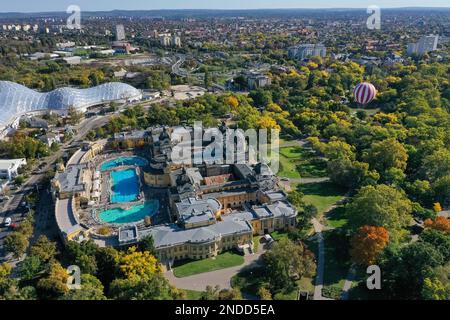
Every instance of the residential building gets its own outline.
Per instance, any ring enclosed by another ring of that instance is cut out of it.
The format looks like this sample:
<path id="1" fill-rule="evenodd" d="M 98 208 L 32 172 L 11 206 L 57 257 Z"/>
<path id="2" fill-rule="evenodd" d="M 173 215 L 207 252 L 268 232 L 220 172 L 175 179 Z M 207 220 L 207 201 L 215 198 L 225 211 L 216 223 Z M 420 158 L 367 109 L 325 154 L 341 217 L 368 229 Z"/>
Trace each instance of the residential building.
<path id="1" fill-rule="evenodd" d="M 322 44 L 301 44 L 301 45 L 290 47 L 288 50 L 288 54 L 289 58 L 303 60 L 315 56 L 325 57 L 327 52 L 326 47 Z"/>
<path id="2" fill-rule="evenodd" d="M 426 53 L 431 52 L 437 50 L 437 46 L 439 41 L 439 36 L 437 35 L 430 35 L 428 36 L 423 36 L 418 42 L 414 43 L 409 43 L 408 46 L 407 50 L 407 54 L 410 55 L 416 54 L 420 56 L 424 55 Z"/>
<path id="3" fill-rule="evenodd" d="M 26 165 L 27 163 L 25 158 L 20 158 L 22 159 L 8 159 L 6 160 L 0 159 L 0 179 L 5 179 L 9 181 L 13 180 L 13 179 L 19 175 L 18 170 L 22 167 Z"/>
<path id="4" fill-rule="evenodd" d="M 125 35 L 125 30 L 124 25 L 120 24 L 118 25 L 116 25 L 116 41 L 121 41 L 125 40 L 126 36 Z"/>
<path id="5" fill-rule="evenodd" d="M 261 88 L 267 86 L 271 84 L 271 78 L 267 76 L 262 74 L 256 73 L 258 74 L 253 73 L 247 75 L 247 85 L 250 90 L 256 89 L 257 88 Z"/>

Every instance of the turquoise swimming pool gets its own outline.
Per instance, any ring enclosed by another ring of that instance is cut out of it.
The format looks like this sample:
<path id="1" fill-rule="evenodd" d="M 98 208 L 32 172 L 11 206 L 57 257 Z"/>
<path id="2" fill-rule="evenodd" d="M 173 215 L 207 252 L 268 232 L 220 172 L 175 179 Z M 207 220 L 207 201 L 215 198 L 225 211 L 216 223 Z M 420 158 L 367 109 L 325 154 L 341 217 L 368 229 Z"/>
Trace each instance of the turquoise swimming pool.
<path id="1" fill-rule="evenodd" d="M 155 214 L 159 209 L 159 202 L 156 200 L 152 200 L 144 203 L 145 204 L 137 205 L 133 206 L 127 210 L 125 210 L 118 208 L 107 210 L 100 213 L 99 218 L 103 221 L 108 223 L 119 224 L 137 222 L 144 219 L 146 215 L 147 216 L 151 216 Z"/>
<path id="2" fill-rule="evenodd" d="M 123 170 L 111 172 L 111 202 L 114 203 L 132 202 L 137 200 L 140 192 L 139 187 L 139 178 L 137 174 L 135 169 L 126 169 L 128 170 Z"/>
<path id="3" fill-rule="evenodd" d="M 121 157 L 111 160 L 104 162 L 101 166 L 101 171 L 105 171 L 110 170 L 116 167 L 123 166 L 146 166 L 149 162 L 145 159 L 140 157 L 134 156 L 130 156 L 132 157 Z"/>

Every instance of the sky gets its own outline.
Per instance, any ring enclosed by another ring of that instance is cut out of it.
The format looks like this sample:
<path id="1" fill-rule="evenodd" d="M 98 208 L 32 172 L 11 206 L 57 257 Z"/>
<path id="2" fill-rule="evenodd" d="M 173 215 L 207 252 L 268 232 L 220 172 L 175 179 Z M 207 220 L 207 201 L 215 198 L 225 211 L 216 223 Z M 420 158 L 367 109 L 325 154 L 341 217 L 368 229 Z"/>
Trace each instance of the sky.
<path id="1" fill-rule="evenodd" d="M 24 0 L 0 0 L 0 12 L 26 12 L 65 11 L 69 5 L 76 5 L 80 6 L 81 10 L 90 11 L 107 11 L 116 9 L 133 10 L 183 9 L 250 9 L 273 8 L 366 8 L 370 5 L 377 5 L 382 8 L 395 7 L 409 7 L 413 6 L 432 7 L 450 7 L 450 0 L 307 0 L 209 0 L 118 0 Z"/>

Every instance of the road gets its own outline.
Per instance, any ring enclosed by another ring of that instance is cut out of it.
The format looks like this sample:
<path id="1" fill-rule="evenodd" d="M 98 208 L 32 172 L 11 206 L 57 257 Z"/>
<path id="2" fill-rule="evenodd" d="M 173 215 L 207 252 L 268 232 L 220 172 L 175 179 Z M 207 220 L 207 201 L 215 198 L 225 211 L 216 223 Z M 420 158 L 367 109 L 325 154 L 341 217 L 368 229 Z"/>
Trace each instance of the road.
<path id="1" fill-rule="evenodd" d="M 71 140 L 61 145 L 58 151 L 45 158 L 41 158 L 39 162 L 41 163 L 46 162 L 46 165 L 37 173 L 33 174 L 23 183 L 21 187 L 10 195 L 10 199 L 0 205 L 0 261 L 5 255 L 3 248 L 3 243 L 5 238 L 11 231 L 3 226 L 6 217 L 10 217 L 13 223 L 19 224 L 24 218 L 23 212 L 19 212 L 18 208 L 24 197 L 32 190 L 38 188 L 39 185 L 46 173 L 54 168 L 56 161 L 62 157 L 67 148 L 69 148 L 75 142 L 80 141 L 91 131 L 104 125 L 114 116 L 125 109 L 142 103 L 141 101 L 133 103 L 126 103 L 118 107 L 118 111 L 115 113 L 104 115 L 99 115 L 82 120 L 75 128 L 76 133 Z M 153 104 L 162 102 L 171 98 L 165 97 L 153 100 L 146 105 L 144 105 L 144 109 L 149 109 Z"/>
<path id="2" fill-rule="evenodd" d="M 258 253 L 251 254 L 244 257 L 245 260 L 243 264 L 238 266 L 198 274 L 186 277 L 180 278 L 175 277 L 172 270 L 165 272 L 165 276 L 171 284 L 178 288 L 199 291 L 205 291 L 207 286 L 213 286 L 219 285 L 221 289 L 231 289 L 231 278 L 244 269 L 253 268 L 260 263 L 260 257 L 265 251 L 260 244 Z"/>
<path id="3" fill-rule="evenodd" d="M 3 203 L 0 212 L 0 224 L 2 226 L 6 217 L 10 217 L 13 223 L 20 223 L 24 218 L 23 211 L 18 210 L 19 206 L 26 194 L 39 187 L 39 185 L 45 175 L 45 173 L 53 169 L 55 162 L 62 157 L 67 148 L 75 141 L 81 140 L 90 130 L 100 127 L 107 123 L 109 119 L 112 115 L 107 115 L 103 116 L 97 116 L 83 120 L 80 124 L 75 127 L 76 133 L 72 140 L 60 146 L 60 149 L 56 152 L 45 158 L 40 159 L 40 163 L 46 162 L 46 165 L 38 172 L 40 173 L 33 174 L 26 180 L 20 188 L 10 195 L 10 199 Z M 4 257 L 3 244 L 5 237 L 11 232 L 6 227 L 0 227 L 0 257 Z"/>

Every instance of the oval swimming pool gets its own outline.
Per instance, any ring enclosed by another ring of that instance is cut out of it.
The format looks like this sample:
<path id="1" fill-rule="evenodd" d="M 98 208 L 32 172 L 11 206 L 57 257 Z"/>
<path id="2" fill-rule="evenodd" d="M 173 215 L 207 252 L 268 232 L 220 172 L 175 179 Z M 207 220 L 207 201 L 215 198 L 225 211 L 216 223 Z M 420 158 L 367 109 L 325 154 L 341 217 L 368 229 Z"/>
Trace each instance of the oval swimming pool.
<path id="1" fill-rule="evenodd" d="M 147 216 L 151 216 L 155 214 L 159 209 L 159 204 L 158 200 L 151 200 L 147 201 L 143 204 L 133 206 L 126 210 L 120 208 L 116 208 L 104 211 L 100 213 L 99 218 L 103 221 L 109 223 L 116 224 L 120 224 L 136 222 L 142 220 Z"/>
<path id="2" fill-rule="evenodd" d="M 117 167 L 124 166 L 145 166 L 149 163 L 146 159 L 136 156 L 131 156 L 127 157 L 121 157 L 117 158 L 104 162 L 101 166 L 101 171 L 105 171 L 110 170 Z"/>

